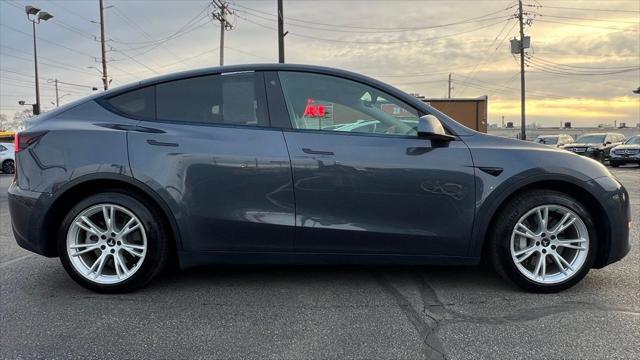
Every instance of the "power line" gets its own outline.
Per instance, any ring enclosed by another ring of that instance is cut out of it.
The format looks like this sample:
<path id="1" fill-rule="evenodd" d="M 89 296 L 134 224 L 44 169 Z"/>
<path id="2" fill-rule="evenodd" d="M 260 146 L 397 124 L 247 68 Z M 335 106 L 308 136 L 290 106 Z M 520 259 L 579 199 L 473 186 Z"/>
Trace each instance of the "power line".
<path id="1" fill-rule="evenodd" d="M 540 19 L 536 19 L 536 21 L 543 22 L 559 24 L 574 26 L 583 27 L 593 28 L 606 29 L 613 30 L 634 32 L 638 32 L 638 30 L 634 29 L 623 28 L 604 26 L 593 25 L 581 24 L 564 22 L 551 20 Z"/>
<path id="2" fill-rule="evenodd" d="M 571 72 L 566 69 L 554 67 L 549 65 L 532 61 L 532 58 L 528 57 L 528 59 L 524 61 L 527 65 L 538 70 L 555 74 L 565 75 L 586 76 L 596 76 L 611 75 L 636 71 L 640 71 L 640 67 L 627 69 L 623 70 L 607 71 L 595 72 Z"/>
<path id="3" fill-rule="evenodd" d="M 403 32 L 427 30 L 477 22 L 481 22 L 489 20 L 504 19 L 504 16 L 492 17 L 487 18 L 488 16 L 498 14 L 510 8 L 500 9 L 500 10 L 483 15 L 455 22 L 437 25 L 418 27 L 400 28 L 362 27 L 342 25 L 335 25 L 317 22 L 305 21 L 301 24 L 297 24 L 293 18 L 286 17 L 284 20 L 293 21 L 287 24 L 291 26 L 321 31 L 353 33 L 376 34 L 386 34 L 392 32 Z M 254 9 L 240 5 L 235 5 L 248 10 L 236 9 L 234 10 L 263 20 L 274 21 L 278 16 L 274 14 Z M 255 12 L 268 15 L 270 17 L 260 16 L 251 12 Z M 321 26 L 309 26 L 309 24 L 313 24 Z"/>
<path id="4" fill-rule="evenodd" d="M 493 50 L 491 56 L 481 63 L 476 63 L 476 64 L 470 73 L 470 76 L 473 77 L 477 70 L 478 66 L 482 69 L 487 63 L 492 62 L 496 55 L 497 51 L 502 45 L 506 39 L 511 33 L 515 27 L 519 22 L 515 21 L 510 29 L 506 32 L 504 36 L 497 46 Z M 487 51 L 495 45 L 497 40 L 503 33 L 508 24 L 508 21 L 505 25 L 496 36 L 490 44 Z M 460 90 L 454 93 L 459 96 L 463 93 L 466 87 L 463 86 Z"/>
<path id="5" fill-rule="evenodd" d="M 359 26 L 340 24 L 332 24 L 312 21 L 308 19 L 300 19 L 289 17 L 284 18 L 290 23 L 293 22 L 300 22 L 305 25 L 310 24 L 323 26 L 333 28 L 359 29 L 362 30 L 371 30 L 384 32 L 405 31 L 412 31 L 430 29 L 455 25 L 477 19 L 497 14 L 513 8 L 516 5 L 511 5 L 511 6 L 473 18 L 461 20 L 462 21 L 446 24 L 429 26 L 413 27 L 396 27 L 392 28 Z M 234 4 L 236 7 L 255 12 L 272 16 L 273 17 L 277 17 L 277 15 L 272 13 L 259 10 L 238 4 Z"/>
<path id="6" fill-rule="evenodd" d="M 483 26 L 464 31 L 428 38 L 424 38 L 417 40 L 413 40 L 381 41 L 374 40 L 370 41 L 359 41 L 353 40 L 333 39 L 320 37 L 289 32 L 289 35 L 302 38 L 310 39 L 327 42 L 350 44 L 364 44 L 387 45 L 398 45 L 405 44 L 420 43 L 452 37 L 489 28 L 509 20 L 505 18 L 505 20 L 493 23 Z M 275 28 L 254 21 L 245 17 L 239 15 L 235 15 L 239 18 L 251 23 L 270 30 L 277 31 Z"/>
<path id="7" fill-rule="evenodd" d="M 595 21 L 606 22 L 624 24 L 629 24 L 640 25 L 640 22 L 636 21 L 611 20 L 604 19 L 588 18 L 576 17 L 564 16 L 556 15 L 540 14 L 536 14 L 538 15 L 547 18 L 545 17 L 564 19 L 578 20 L 589 21 Z"/>
<path id="8" fill-rule="evenodd" d="M 129 59 L 133 61 L 139 65 L 154 73 L 155 74 L 160 74 L 159 72 L 131 56 L 125 52 L 117 49 L 118 48 L 112 47 L 111 47 L 113 51 L 117 52 L 123 55 Z"/>
<path id="9" fill-rule="evenodd" d="M 74 68 L 69 66 L 65 66 L 49 63 L 50 62 L 40 60 L 39 63 L 44 66 L 57 68 L 68 71 L 85 74 L 92 74 L 89 72 L 77 69 Z M 0 51 L 1 55 L 10 57 L 29 62 L 33 62 L 33 59 L 23 57 L 15 55 L 10 54 Z"/>
<path id="10" fill-rule="evenodd" d="M 137 45 L 141 48 L 158 45 L 158 43 L 164 43 L 186 34 L 209 23 L 208 20 L 204 23 L 200 24 L 197 23 L 204 19 L 208 19 L 208 15 L 205 14 L 211 5 L 209 3 L 186 23 L 177 30 L 169 35 L 163 38 L 148 41 L 136 42 L 130 42 L 114 39 L 114 42 L 120 43 L 126 45 Z M 130 48 L 126 50 L 132 50 L 135 48 Z"/>
<path id="11" fill-rule="evenodd" d="M 47 57 L 46 57 L 39 55 L 38 58 L 46 61 L 47 62 L 58 64 L 59 67 L 71 68 L 74 70 L 72 71 L 81 72 L 87 74 L 92 74 L 91 72 L 85 71 L 78 69 L 72 65 Z M 24 54 L 32 56 L 34 54 L 31 52 L 29 52 L 22 50 L 9 46 L 3 45 L 4 48 L 7 49 L 11 50 Z M 33 61 L 33 59 L 29 59 L 28 61 Z"/>
<path id="12" fill-rule="evenodd" d="M 590 70 L 611 70 L 632 69 L 630 68 L 636 69 L 640 68 L 640 66 L 628 66 L 606 67 L 597 67 L 581 66 L 561 64 L 553 61 L 541 58 L 536 56 L 535 59 L 541 62 L 546 63 L 560 67 L 563 67 L 571 69 L 584 69 L 584 71 Z"/>
<path id="13" fill-rule="evenodd" d="M 96 58 L 94 56 L 84 52 L 74 49 L 53 41 L 37 36 L 37 39 L 44 42 L 48 43 L 67 50 L 90 58 L 92 59 Z M 32 37 L 32 35 L 20 30 L 8 25 L 1 23 L 0 22 L 0 27 L 4 27 L 13 31 L 21 34 L 28 37 Z"/>
<path id="14" fill-rule="evenodd" d="M 557 9 L 568 10 L 585 11 L 606 12 L 632 13 L 640 13 L 640 10 L 628 10 L 610 9 L 606 9 L 584 8 L 568 7 L 543 5 L 542 7 L 544 8 Z M 539 6 L 531 5 L 527 5 L 526 6 L 533 7 L 537 7 Z"/>

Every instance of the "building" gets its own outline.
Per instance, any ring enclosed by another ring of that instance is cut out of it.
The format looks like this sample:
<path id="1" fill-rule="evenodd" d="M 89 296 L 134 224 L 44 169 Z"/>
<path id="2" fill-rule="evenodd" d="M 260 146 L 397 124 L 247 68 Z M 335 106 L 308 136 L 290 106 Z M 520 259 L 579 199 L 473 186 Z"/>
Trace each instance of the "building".
<path id="1" fill-rule="evenodd" d="M 427 98 L 419 97 L 419 99 L 429 104 L 438 110 L 446 114 L 457 121 L 468 127 L 478 131 L 486 133 L 487 129 L 488 98 L 486 95 L 478 98 Z"/>

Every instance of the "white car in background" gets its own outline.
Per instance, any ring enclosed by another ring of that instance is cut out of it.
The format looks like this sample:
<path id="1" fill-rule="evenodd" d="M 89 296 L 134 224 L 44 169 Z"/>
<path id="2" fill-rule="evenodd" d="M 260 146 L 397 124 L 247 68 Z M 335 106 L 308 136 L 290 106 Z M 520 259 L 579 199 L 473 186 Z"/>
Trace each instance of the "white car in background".
<path id="1" fill-rule="evenodd" d="M 559 134 L 557 135 L 541 135 L 536 138 L 534 142 L 554 147 L 561 147 L 567 144 L 570 144 L 574 142 L 574 138 L 567 134 Z"/>
<path id="2" fill-rule="evenodd" d="M 15 160 L 14 156 L 15 156 L 14 144 L 10 143 L 0 143 L 0 168 L 3 173 L 13 174 L 15 170 Z"/>

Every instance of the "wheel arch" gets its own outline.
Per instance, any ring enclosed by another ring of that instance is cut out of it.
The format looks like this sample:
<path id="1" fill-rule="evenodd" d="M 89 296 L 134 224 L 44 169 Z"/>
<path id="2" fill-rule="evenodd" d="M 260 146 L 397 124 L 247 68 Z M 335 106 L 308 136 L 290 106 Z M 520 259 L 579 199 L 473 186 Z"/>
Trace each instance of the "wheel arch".
<path id="1" fill-rule="evenodd" d="M 67 213 L 78 201 L 84 197 L 103 190 L 120 190 L 138 196 L 147 204 L 154 207 L 162 217 L 161 219 L 170 231 L 171 246 L 174 253 L 180 248 L 180 235 L 175 217 L 167 204 L 157 193 L 141 182 L 123 175 L 105 173 L 103 174 L 94 174 L 83 176 L 74 180 L 58 190 L 52 198 L 47 213 L 42 222 L 42 235 L 46 240 L 46 252 L 52 256 L 58 256 L 56 243 L 60 224 Z"/>
<path id="2" fill-rule="evenodd" d="M 586 186 L 577 181 L 573 181 L 565 179 L 533 179 L 533 180 L 514 188 L 502 196 L 489 211 L 490 215 L 482 228 L 478 229 L 479 238 L 481 243 L 480 251 L 480 255 L 484 260 L 487 250 L 489 241 L 486 241 L 499 213 L 508 202 L 525 192 L 538 189 L 554 190 L 572 196 L 584 206 L 594 218 L 598 219 L 596 228 L 598 244 L 594 267 L 600 267 L 605 263 L 610 245 L 610 222 L 603 207 L 595 196 L 588 191 Z"/>

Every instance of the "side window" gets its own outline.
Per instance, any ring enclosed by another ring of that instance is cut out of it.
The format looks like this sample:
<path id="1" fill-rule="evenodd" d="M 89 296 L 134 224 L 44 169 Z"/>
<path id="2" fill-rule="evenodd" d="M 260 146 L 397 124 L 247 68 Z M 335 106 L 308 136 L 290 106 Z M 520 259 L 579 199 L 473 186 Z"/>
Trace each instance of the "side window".
<path id="1" fill-rule="evenodd" d="M 399 100 L 372 87 L 356 82 L 337 77 L 317 74 L 285 71 L 279 73 L 280 80 L 293 128 L 343 132 L 397 135 L 401 136 L 410 135 L 417 135 L 416 129 L 419 115 L 416 110 Z"/>
<path id="2" fill-rule="evenodd" d="M 4 152 L 4 151 L 8 150 L 5 146 L 1 145 L 0 146 L 0 152 Z"/>
<path id="3" fill-rule="evenodd" d="M 155 119 L 155 100 L 154 87 L 152 86 L 147 87 L 127 92 L 108 99 L 108 103 L 119 111 L 125 114 L 125 115 L 137 118 L 150 119 Z"/>
<path id="4" fill-rule="evenodd" d="M 165 120 L 217 124 L 250 125 L 268 126 L 264 95 L 264 87 L 261 76 L 255 73 L 241 73 L 243 74 L 220 75 L 211 75 L 173 81 L 156 85 L 157 119 Z"/>

